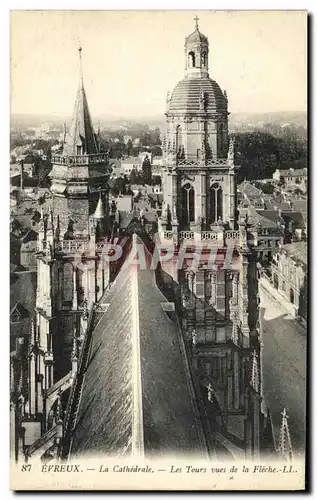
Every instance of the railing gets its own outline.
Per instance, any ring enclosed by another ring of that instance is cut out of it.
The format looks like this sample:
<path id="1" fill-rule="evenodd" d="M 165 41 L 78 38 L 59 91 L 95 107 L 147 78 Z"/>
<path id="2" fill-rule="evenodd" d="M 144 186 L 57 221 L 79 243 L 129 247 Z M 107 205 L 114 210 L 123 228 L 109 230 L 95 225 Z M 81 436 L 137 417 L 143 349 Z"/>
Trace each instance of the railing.
<path id="1" fill-rule="evenodd" d="M 66 388 L 70 387 L 71 376 L 71 372 L 69 372 L 56 383 L 53 385 L 48 389 L 45 392 L 46 397 L 50 397 L 50 396 L 55 394 L 56 393 L 65 386 L 66 386 Z"/>
<path id="2" fill-rule="evenodd" d="M 209 241 L 213 240 L 215 241 L 222 240 L 223 235 L 225 237 L 225 241 L 235 242 L 239 241 L 239 231 L 227 231 L 223 232 L 211 231 L 198 231 L 197 236 L 197 240 L 205 241 Z M 178 236 L 180 240 L 195 240 L 195 232 L 188 230 L 184 230 L 179 232 Z M 164 231 L 163 236 L 165 240 L 169 240 L 173 238 L 173 231 Z"/>
<path id="3" fill-rule="evenodd" d="M 180 231 L 179 235 L 180 239 L 187 240 L 193 240 L 194 238 L 194 232 L 192 231 Z"/>
<path id="4" fill-rule="evenodd" d="M 109 245 L 109 242 L 98 242 L 94 244 L 90 241 L 86 240 L 64 240 L 55 243 L 55 250 L 58 252 L 62 252 L 71 254 L 74 253 L 79 253 L 88 252 L 92 250 L 95 252 L 102 252 L 105 246 Z M 42 250 L 46 252 L 47 246 L 47 242 L 44 240 L 42 243 Z M 40 251 L 40 244 L 41 243 L 37 242 L 37 251 Z"/>
<path id="5" fill-rule="evenodd" d="M 226 240 L 239 240 L 240 236 L 240 235 L 239 231 L 227 231 L 226 230 L 225 235 Z"/>
<path id="6" fill-rule="evenodd" d="M 100 163 L 105 164 L 108 160 L 108 153 L 98 153 L 100 154 L 78 155 L 52 155 L 52 163 L 64 165 L 83 165 L 98 164 Z"/>
<path id="7" fill-rule="evenodd" d="M 207 231 L 202 231 L 201 234 L 201 240 L 218 240 L 218 234 L 217 232 Z"/>
<path id="8" fill-rule="evenodd" d="M 224 166 L 229 167 L 229 164 L 227 159 L 210 159 L 206 160 L 200 159 L 202 160 L 196 159 L 179 159 L 181 160 L 177 160 L 177 165 L 182 166 L 190 166 L 188 167 L 195 166 Z"/>
<path id="9" fill-rule="evenodd" d="M 164 240 L 169 240 L 173 238 L 173 234 L 172 231 L 164 231 Z"/>
<path id="10" fill-rule="evenodd" d="M 67 253 L 72 253 L 81 252 L 89 250 L 89 241 L 73 240 L 63 240 L 65 241 L 58 242 L 55 247 L 57 251 L 61 251 Z"/>
<path id="11" fill-rule="evenodd" d="M 65 439 L 63 443 L 63 454 L 68 455 L 71 436 L 71 433 L 76 422 L 78 409 L 80 401 L 79 401 L 87 363 L 88 360 L 90 343 L 93 331 L 93 322 L 95 315 L 95 309 L 96 305 L 94 304 L 91 309 L 89 314 L 85 336 L 81 351 L 80 352 L 76 377 L 72 386 L 70 395 L 67 404 L 64 421 L 64 433 Z"/>
<path id="12" fill-rule="evenodd" d="M 50 441 L 54 440 L 57 435 L 58 437 L 58 435 L 60 431 L 60 427 L 59 425 L 55 425 L 33 443 L 29 447 L 27 450 L 27 456 L 30 457 L 44 445 L 45 445 Z"/>

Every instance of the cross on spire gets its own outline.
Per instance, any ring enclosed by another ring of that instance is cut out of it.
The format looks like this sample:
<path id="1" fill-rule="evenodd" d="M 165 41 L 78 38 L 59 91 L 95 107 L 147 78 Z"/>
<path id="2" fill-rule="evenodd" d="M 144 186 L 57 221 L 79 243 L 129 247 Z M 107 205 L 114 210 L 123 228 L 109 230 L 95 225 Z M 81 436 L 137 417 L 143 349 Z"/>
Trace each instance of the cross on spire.
<path id="1" fill-rule="evenodd" d="M 194 17 L 195 25 L 196 30 L 200 29 L 199 28 L 198 23 L 199 19 L 197 15 L 196 15 L 195 19 Z"/>
<path id="2" fill-rule="evenodd" d="M 79 43 L 78 51 L 79 55 L 80 73 L 80 79 L 82 86 L 83 84 L 83 76 L 82 59 L 82 48 L 80 42 Z"/>

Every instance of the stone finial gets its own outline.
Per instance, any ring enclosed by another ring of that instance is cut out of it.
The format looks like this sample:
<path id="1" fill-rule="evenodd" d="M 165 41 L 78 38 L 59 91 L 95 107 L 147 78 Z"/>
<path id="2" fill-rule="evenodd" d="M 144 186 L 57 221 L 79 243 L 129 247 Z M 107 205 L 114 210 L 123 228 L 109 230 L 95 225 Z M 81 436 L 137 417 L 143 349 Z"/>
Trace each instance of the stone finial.
<path id="1" fill-rule="evenodd" d="M 35 347 L 37 343 L 36 334 L 36 329 L 34 320 L 32 318 L 31 322 L 30 335 L 30 350 L 32 350 L 34 346 Z"/>
<path id="2" fill-rule="evenodd" d="M 286 413 L 286 409 L 284 408 L 282 414 L 281 412 L 282 418 L 279 438 L 279 442 L 278 453 L 284 458 L 288 460 L 292 460 L 292 447 L 289 429 L 288 424 L 288 417 Z"/>
<path id="3" fill-rule="evenodd" d="M 52 245 L 52 243 L 48 243 L 48 255 L 51 261 L 54 257 L 53 243 Z"/>
<path id="4" fill-rule="evenodd" d="M 61 424 L 63 421 L 63 409 L 61 400 L 61 396 L 62 395 L 58 394 L 56 402 L 55 410 L 54 415 L 55 423 L 57 424 Z"/>
<path id="5" fill-rule="evenodd" d="M 88 302 L 86 298 L 85 298 L 83 302 L 83 315 L 85 319 L 87 319 L 89 314 L 88 307 Z"/>
<path id="6" fill-rule="evenodd" d="M 74 361 L 78 360 L 78 341 L 76 336 L 74 336 L 73 339 L 73 343 L 71 356 L 71 360 Z"/>
<path id="7" fill-rule="evenodd" d="M 208 401 L 211 402 L 213 401 L 214 397 L 214 390 L 211 383 L 209 383 L 207 387 L 207 393 Z"/>
<path id="8" fill-rule="evenodd" d="M 260 384 L 259 375 L 258 356 L 255 350 L 254 349 L 252 356 L 252 360 L 251 377 L 250 384 L 257 393 L 259 390 Z"/>
<path id="9" fill-rule="evenodd" d="M 56 241 L 59 241 L 60 235 L 60 218 L 58 214 L 57 216 L 56 224 L 55 237 Z"/>
<path id="10" fill-rule="evenodd" d="M 166 134 L 164 134 L 162 144 L 162 148 L 165 153 L 167 148 Z"/>
<path id="11" fill-rule="evenodd" d="M 193 330 L 192 333 L 192 345 L 195 347 L 197 343 L 197 335 L 195 330 Z"/>
<path id="12" fill-rule="evenodd" d="M 203 134 L 201 141 L 201 158 L 203 161 L 206 160 L 206 142 L 205 137 Z"/>
<path id="13" fill-rule="evenodd" d="M 228 162 L 230 166 L 233 166 L 234 164 L 234 150 L 235 138 L 230 138 L 229 144 L 228 155 Z"/>

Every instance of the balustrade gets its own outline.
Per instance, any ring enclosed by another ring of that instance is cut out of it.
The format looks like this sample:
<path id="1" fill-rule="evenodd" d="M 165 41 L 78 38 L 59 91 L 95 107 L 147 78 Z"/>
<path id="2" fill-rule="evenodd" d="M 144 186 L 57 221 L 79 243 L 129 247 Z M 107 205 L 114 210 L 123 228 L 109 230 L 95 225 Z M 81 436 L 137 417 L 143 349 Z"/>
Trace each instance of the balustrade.
<path id="1" fill-rule="evenodd" d="M 201 240 L 218 240 L 218 234 L 217 232 L 207 231 L 202 231 L 201 234 Z"/>
<path id="2" fill-rule="evenodd" d="M 164 231 L 164 238 L 165 240 L 169 240 L 172 239 L 173 235 L 172 231 Z"/>
<path id="3" fill-rule="evenodd" d="M 239 231 L 227 231 L 226 230 L 225 235 L 226 240 L 238 240 L 240 236 L 240 235 Z"/>
<path id="4" fill-rule="evenodd" d="M 183 159 L 177 160 L 177 165 L 180 166 L 186 166 L 190 167 L 195 166 L 224 166 L 229 167 L 228 160 L 226 159 L 211 159 L 205 160 L 191 159 L 187 158 L 189 159 Z"/>
<path id="5" fill-rule="evenodd" d="M 81 155 L 52 155 L 52 163 L 64 165 L 93 165 L 102 163 L 103 164 L 108 161 L 108 153 L 99 153 L 101 154 Z"/>
<path id="6" fill-rule="evenodd" d="M 194 232 L 192 231 L 180 231 L 179 235 L 180 239 L 187 240 L 193 240 L 194 238 Z"/>

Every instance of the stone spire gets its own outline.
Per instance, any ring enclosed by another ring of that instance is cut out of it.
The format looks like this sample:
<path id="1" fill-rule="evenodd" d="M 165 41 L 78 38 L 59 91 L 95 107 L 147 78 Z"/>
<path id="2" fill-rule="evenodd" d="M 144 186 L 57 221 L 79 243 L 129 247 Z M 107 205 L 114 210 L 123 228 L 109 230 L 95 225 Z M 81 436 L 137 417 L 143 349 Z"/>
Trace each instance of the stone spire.
<path id="1" fill-rule="evenodd" d="M 282 413 L 281 412 L 282 418 L 281 426 L 280 430 L 279 443 L 278 451 L 280 455 L 284 458 L 288 460 L 292 460 L 292 448 L 290 434 L 288 424 L 288 418 L 285 407 Z"/>
<path id="2" fill-rule="evenodd" d="M 98 154 L 98 144 L 94 132 L 86 95 L 83 82 L 82 59 L 82 49 L 80 46 L 78 50 L 79 56 L 80 76 L 79 87 L 77 93 L 71 126 L 67 135 L 66 134 L 63 150 L 63 154 L 69 155 Z"/>
<path id="3" fill-rule="evenodd" d="M 228 163 L 231 167 L 234 166 L 234 150 L 235 138 L 231 137 L 233 138 L 230 138 L 229 146 L 228 151 Z"/>
<path id="4" fill-rule="evenodd" d="M 106 215 L 102 199 L 101 195 L 101 191 L 99 197 L 99 198 L 93 217 L 96 219 L 103 219 Z"/>
<path id="5" fill-rule="evenodd" d="M 30 356 L 33 352 L 34 348 L 35 348 L 37 343 L 36 334 L 35 324 L 33 319 L 31 320 L 30 333 L 29 340 L 28 353 Z"/>

